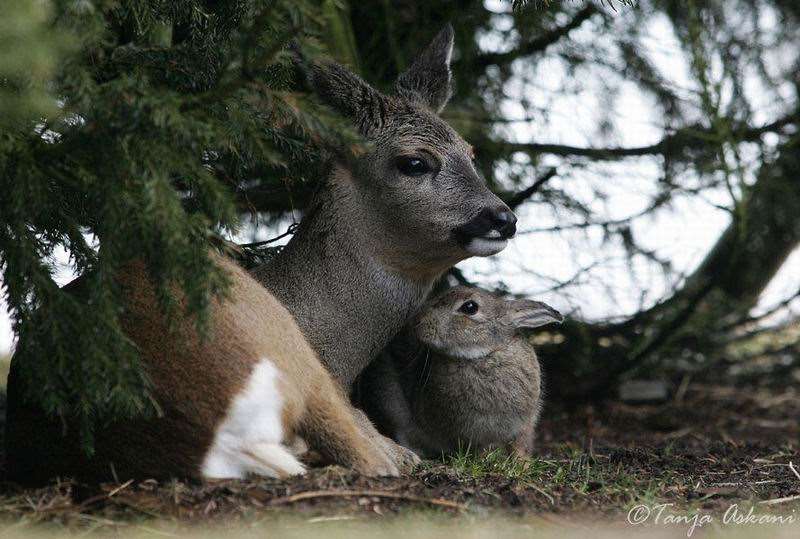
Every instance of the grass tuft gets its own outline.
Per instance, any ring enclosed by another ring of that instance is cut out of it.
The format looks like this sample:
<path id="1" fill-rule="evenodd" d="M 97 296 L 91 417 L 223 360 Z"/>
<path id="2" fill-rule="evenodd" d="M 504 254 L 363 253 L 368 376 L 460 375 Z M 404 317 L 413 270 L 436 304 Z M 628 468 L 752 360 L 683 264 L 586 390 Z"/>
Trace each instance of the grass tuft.
<path id="1" fill-rule="evenodd" d="M 459 478 L 479 480 L 491 475 L 522 481 L 536 481 L 541 479 L 545 473 L 552 467 L 553 463 L 539 458 L 526 458 L 507 453 L 504 449 L 499 448 L 482 452 L 475 452 L 468 447 L 460 449 L 454 455 L 443 455 L 440 462 L 451 468 Z"/>
<path id="2" fill-rule="evenodd" d="M 673 484 L 679 479 L 668 475 L 660 481 L 633 472 L 620 462 L 612 462 L 606 455 L 588 454 L 578 447 L 568 444 L 561 444 L 555 453 L 546 457 L 520 457 L 499 449 L 476 452 L 466 447 L 451 455 L 444 455 L 438 460 L 430 462 L 429 466 L 444 465 L 448 467 L 448 471 L 461 481 L 468 480 L 484 483 L 492 478 L 511 480 L 520 485 L 534 488 L 549 498 L 557 497 L 559 493 L 570 493 L 587 499 L 597 496 L 616 501 L 620 506 L 628 507 L 634 504 L 657 499 L 672 480 Z"/>

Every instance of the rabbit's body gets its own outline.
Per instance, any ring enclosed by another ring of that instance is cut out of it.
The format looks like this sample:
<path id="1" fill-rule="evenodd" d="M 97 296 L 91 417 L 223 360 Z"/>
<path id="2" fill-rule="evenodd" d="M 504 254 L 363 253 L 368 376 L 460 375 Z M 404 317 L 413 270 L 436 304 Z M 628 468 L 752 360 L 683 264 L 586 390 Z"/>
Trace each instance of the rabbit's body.
<path id="1" fill-rule="evenodd" d="M 405 385 L 412 416 L 419 429 L 412 444 L 424 454 L 437 454 L 454 450 L 467 445 L 478 450 L 488 447 L 514 445 L 531 429 L 525 428 L 537 422 L 541 405 L 541 379 L 539 365 L 532 347 L 515 342 L 507 349 L 502 349 L 487 356 L 466 361 L 452 358 L 433 351 L 427 361 L 423 359 L 418 369 L 422 383 L 414 386 Z M 521 361 L 514 357 L 525 357 Z"/>
<path id="2" fill-rule="evenodd" d="M 561 321 L 561 315 L 542 303 L 525 300 L 504 300 L 478 289 L 458 287 L 429 302 L 401 340 L 379 358 L 364 378 L 364 393 L 368 399 L 367 407 L 378 425 L 399 442 L 424 455 L 432 456 L 468 448 L 478 450 L 494 447 L 506 447 L 520 454 L 530 454 L 535 426 L 541 409 L 541 372 L 534 348 L 517 330 Z M 463 306 L 476 305 L 476 312 L 468 315 Z"/>

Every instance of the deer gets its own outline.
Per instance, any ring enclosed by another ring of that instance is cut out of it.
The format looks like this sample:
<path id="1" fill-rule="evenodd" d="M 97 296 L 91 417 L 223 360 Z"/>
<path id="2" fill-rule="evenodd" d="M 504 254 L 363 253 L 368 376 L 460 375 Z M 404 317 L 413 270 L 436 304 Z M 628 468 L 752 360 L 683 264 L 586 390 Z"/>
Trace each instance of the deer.
<path id="1" fill-rule="evenodd" d="M 448 24 L 397 79 L 392 96 L 378 91 L 344 66 L 332 61 L 298 62 L 313 92 L 326 104 L 350 120 L 368 144 L 365 152 L 356 158 L 334 160 L 296 234 L 275 260 L 248 273 L 220 257 L 214 259 L 231 276 L 227 298 L 214 301 L 209 318 L 210 335 L 200 340 L 183 320 L 176 333 L 168 333 L 143 267 L 135 264 L 119 278 L 130 295 L 123 328 L 139 349 L 162 412 L 161 417 L 109 424 L 96 435 L 96 454 L 90 459 L 81 453 L 75 440 L 63 440 L 57 423 L 24 399 L 24 382 L 12 360 L 7 427 L 7 468 L 11 479 L 24 482 L 77 473 L 92 479 L 115 477 L 243 477 L 251 474 L 281 477 L 305 472 L 298 456 L 304 445 L 335 462 L 368 475 L 396 475 L 418 461 L 415 455 L 379 434 L 363 412 L 354 408 L 346 398 L 356 377 L 418 309 L 439 277 L 454 264 L 472 256 L 490 256 L 503 250 L 516 230 L 516 216 L 487 186 L 474 167 L 472 148 L 438 115 L 450 97 L 453 30 Z M 80 281 L 67 286 L 80 293 Z"/>

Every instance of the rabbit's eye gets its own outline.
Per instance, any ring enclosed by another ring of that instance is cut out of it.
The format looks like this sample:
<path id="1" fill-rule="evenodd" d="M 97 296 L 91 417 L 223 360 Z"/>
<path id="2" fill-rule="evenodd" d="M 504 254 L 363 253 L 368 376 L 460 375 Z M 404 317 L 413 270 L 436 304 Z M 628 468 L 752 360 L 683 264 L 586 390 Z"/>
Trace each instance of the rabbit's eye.
<path id="1" fill-rule="evenodd" d="M 479 308 L 477 303 L 471 300 L 464 302 L 458 309 L 458 311 L 468 315 L 473 315 L 478 312 Z"/>

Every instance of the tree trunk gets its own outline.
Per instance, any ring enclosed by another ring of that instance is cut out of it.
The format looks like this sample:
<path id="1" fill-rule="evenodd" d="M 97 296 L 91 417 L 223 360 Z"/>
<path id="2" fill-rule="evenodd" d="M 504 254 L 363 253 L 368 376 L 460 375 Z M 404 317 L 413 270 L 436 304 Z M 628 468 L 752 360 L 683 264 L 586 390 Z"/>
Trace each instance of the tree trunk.
<path id="1" fill-rule="evenodd" d="M 755 305 L 760 295 L 791 253 L 800 243 L 800 152 L 797 136 L 781 147 L 779 155 L 775 160 L 762 166 L 756 183 L 745 198 L 738 213 L 701 265 L 669 299 L 619 324 L 599 325 L 569 321 L 558 332 L 553 341 L 540 347 L 540 355 L 548 377 L 549 393 L 557 399 L 568 401 L 590 400 L 614 394 L 608 389 L 623 375 L 643 369 L 659 360 L 665 365 L 688 352 L 703 355 L 711 351 L 722 329 L 735 317 L 741 317 Z"/>

